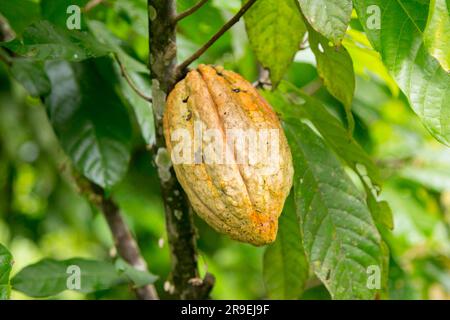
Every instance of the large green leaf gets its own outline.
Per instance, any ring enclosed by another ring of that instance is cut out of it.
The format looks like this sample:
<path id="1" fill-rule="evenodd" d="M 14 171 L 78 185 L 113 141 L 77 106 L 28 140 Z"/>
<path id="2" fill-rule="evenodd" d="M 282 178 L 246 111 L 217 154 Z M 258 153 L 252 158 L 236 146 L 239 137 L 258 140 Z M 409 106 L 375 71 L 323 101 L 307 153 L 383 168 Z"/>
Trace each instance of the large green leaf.
<path id="1" fill-rule="evenodd" d="M 50 82 L 45 72 L 44 67 L 44 63 L 40 61 L 32 61 L 29 59 L 21 58 L 17 58 L 12 60 L 12 64 L 10 70 L 11 74 L 18 82 L 22 84 L 27 91 L 33 96 L 37 97 L 45 95 L 49 93 L 51 88 Z"/>
<path id="2" fill-rule="evenodd" d="M 390 0 L 386 1 L 376 0 L 356 0 L 355 4 L 360 20 L 374 47 L 380 51 L 383 61 L 397 82 L 399 86 L 408 98 L 412 107 L 435 138 L 445 144 L 450 146 L 450 75 L 430 53 L 424 42 L 424 32 L 428 14 L 429 4 L 423 1 L 415 0 L 411 1 L 399 0 Z M 373 30 L 367 26 L 366 20 L 370 17 L 365 9 L 370 5 L 376 5 L 380 8 L 381 16 L 381 30 Z M 432 49 L 440 46 L 441 41 L 438 41 L 437 47 L 432 44 Z"/>
<path id="3" fill-rule="evenodd" d="M 13 259 L 11 254 L 4 246 L 0 244 L 0 300 L 9 299 L 11 289 L 10 282 L 9 278 L 13 263 Z"/>
<path id="4" fill-rule="evenodd" d="M 75 258 L 70 260 L 59 261 L 51 259 L 44 259 L 35 264 L 28 266 L 20 271 L 11 281 L 13 289 L 24 293 L 32 297 L 43 297 L 55 295 L 65 290 L 72 289 L 85 293 L 108 289 L 119 284 L 127 282 L 125 277 L 120 275 L 112 263 Z M 72 277 L 76 276 L 74 270 L 79 271 L 80 281 L 79 280 L 80 287 L 71 287 L 71 280 L 76 280 Z M 71 265 L 73 269 L 70 269 Z"/>
<path id="5" fill-rule="evenodd" d="M 279 219 L 279 228 L 276 241 L 266 249 L 264 256 L 263 267 L 263 274 L 265 284 L 269 298 L 274 299 L 298 299 L 302 294 L 309 275 L 309 267 L 304 252 L 298 219 L 296 213 L 294 198 L 292 193 L 286 201 L 281 217 Z"/>
<path id="6" fill-rule="evenodd" d="M 35 1 L 27 0 L 7 0 L 3 1 L 0 1 L 0 14 L 4 16 L 8 21 L 13 30 L 19 35 L 23 32 L 28 25 L 40 18 L 40 14 L 39 5 Z"/>
<path id="7" fill-rule="evenodd" d="M 25 30 L 21 39 L 16 39 L 3 45 L 19 55 L 36 60 L 44 61 L 49 60 L 57 60 L 80 61 L 95 57 L 105 56 L 112 51 L 109 47 L 99 42 L 87 32 L 74 30 L 70 31 L 56 26 L 46 21 L 40 21 L 31 25 Z"/>
<path id="8" fill-rule="evenodd" d="M 436 58 L 447 72 L 450 72 L 450 6 L 449 8 L 445 0 L 431 0 L 430 3 L 429 13 L 427 25 L 424 34 L 424 38 L 425 44 L 432 56 Z"/>
<path id="9" fill-rule="evenodd" d="M 355 87 L 355 77 L 352 60 L 345 47 L 329 45 L 329 41 L 318 33 L 311 29 L 309 29 L 309 40 L 310 46 L 316 58 L 318 72 L 329 92 L 343 104 L 346 112 L 348 126 L 351 133 L 354 127 L 354 120 L 352 115 L 351 108 Z"/>
<path id="10" fill-rule="evenodd" d="M 381 239 L 370 213 L 361 195 L 345 172 L 335 155 L 328 149 L 323 141 L 306 125 L 298 121 L 288 121 L 285 127 L 294 158 L 295 175 L 294 182 L 296 203 L 301 223 L 305 251 L 312 267 L 318 277 L 325 285 L 334 299 L 373 299 L 377 291 L 368 287 L 368 271 L 369 267 L 382 269 L 382 258 Z"/>
<path id="11" fill-rule="evenodd" d="M 270 76 L 274 86 L 281 80 L 299 48 L 305 32 L 306 28 L 295 0 L 258 0 L 245 15 L 245 22 L 250 44 L 257 58 L 264 67 L 270 70 Z"/>
<path id="12" fill-rule="evenodd" d="M 269 100 L 271 104 L 282 117 L 284 120 L 305 118 L 311 121 L 326 141 L 333 149 L 352 169 L 361 174 L 366 173 L 377 187 L 381 185 L 381 180 L 378 169 L 369 156 L 341 124 L 338 119 L 331 114 L 320 101 L 307 95 L 290 83 L 282 81 L 276 91 L 272 92 L 264 91 L 263 95 Z"/>
<path id="13" fill-rule="evenodd" d="M 52 85 L 52 91 L 45 100 L 47 106 L 50 119 L 62 146 L 79 171 L 92 181 L 103 187 L 110 188 L 122 178 L 126 172 L 130 156 L 131 127 L 127 112 L 115 92 L 110 79 L 103 78 L 94 59 L 83 63 L 49 62 L 46 67 L 47 73 Z"/>
<path id="14" fill-rule="evenodd" d="M 358 174 L 365 187 L 368 205 L 375 221 L 391 230 L 393 226 L 392 217 L 392 213 L 387 203 L 379 200 L 378 195 L 382 182 L 378 168 L 369 156 L 342 125 L 337 118 L 330 114 L 323 104 L 318 100 L 307 95 L 288 82 L 284 81 L 279 86 L 276 91 L 272 92 L 265 91 L 263 94 L 271 103 L 271 104 L 284 120 L 292 119 L 297 121 L 300 119 L 306 119 L 312 123 L 322 136 L 326 142 L 341 159 Z"/>
<path id="15" fill-rule="evenodd" d="M 304 15 L 313 28 L 327 38 L 337 45 L 342 41 L 351 18 L 352 6 L 352 0 L 298 0 Z"/>

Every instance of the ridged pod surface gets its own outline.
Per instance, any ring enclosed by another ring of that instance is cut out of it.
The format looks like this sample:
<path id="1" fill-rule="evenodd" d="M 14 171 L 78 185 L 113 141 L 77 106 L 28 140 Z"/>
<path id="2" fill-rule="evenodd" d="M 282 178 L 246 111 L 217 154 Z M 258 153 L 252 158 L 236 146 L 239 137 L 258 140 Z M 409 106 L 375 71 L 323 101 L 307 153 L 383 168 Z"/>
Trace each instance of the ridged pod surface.
<path id="1" fill-rule="evenodd" d="M 191 159 L 198 159 L 194 163 L 173 161 L 177 178 L 185 191 L 196 213 L 217 231 L 228 235 L 233 239 L 255 245 L 264 245 L 274 241 L 277 233 L 279 216 L 283 208 L 285 200 L 292 186 L 293 172 L 292 158 L 287 141 L 278 118 L 268 103 L 262 98 L 251 84 L 238 74 L 216 66 L 200 65 L 197 69 L 189 72 L 185 78 L 178 83 L 168 96 L 164 117 L 164 132 L 167 148 L 173 159 L 173 151 L 178 151 L 177 144 L 181 142 L 179 131 L 187 133 L 193 143 L 188 143 Z M 249 152 L 244 148 L 230 147 L 229 129 L 247 132 L 278 132 L 277 142 L 276 161 L 269 157 L 269 151 L 257 161 L 242 161 L 238 159 L 250 159 Z M 216 139 L 222 140 L 224 146 L 218 154 L 228 161 L 207 161 L 212 157 L 203 150 L 208 149 L 208 143 Z M 198 123 L 202 124 L 202 132 L 211 129 L 215 130 L 214 139 L 203 136 L 198 140 Z"/>

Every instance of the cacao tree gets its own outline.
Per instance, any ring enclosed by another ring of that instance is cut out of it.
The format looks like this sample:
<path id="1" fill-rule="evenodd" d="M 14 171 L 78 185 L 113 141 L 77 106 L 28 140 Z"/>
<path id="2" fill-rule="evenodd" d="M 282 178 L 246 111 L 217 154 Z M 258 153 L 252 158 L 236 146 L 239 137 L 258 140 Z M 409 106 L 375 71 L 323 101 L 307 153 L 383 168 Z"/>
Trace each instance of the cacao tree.
<path id="1" fill-rule="evenodd" d="M 11 0 L 0 1 L 0 299 L 40 298 L 235 299 L 448 299 L 450 295 L 450 218 L 450 15 L 448 0 L 229 0 Z"/>

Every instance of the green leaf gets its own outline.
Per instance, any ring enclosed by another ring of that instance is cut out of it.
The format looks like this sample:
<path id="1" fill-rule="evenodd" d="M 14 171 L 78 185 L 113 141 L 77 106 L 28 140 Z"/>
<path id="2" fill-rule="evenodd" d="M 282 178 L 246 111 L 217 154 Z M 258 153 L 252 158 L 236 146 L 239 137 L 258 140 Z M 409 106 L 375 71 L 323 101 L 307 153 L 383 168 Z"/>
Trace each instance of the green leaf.
<path id="1" fill-rule="evenodd" d="M 126 68 L 128 72 L 136 72 L 140 73 L 149 74 L 149 71 L 146 65 L 135 59 L 129 55 L 122 49 L 121 44 L 121 40 L 115 37 L 102 22 L 98 21 L 89 21 L 88 24 L 89 29 L 99 42 L 109 48 L 116 54 Z"/>
<path id="2" fill-rule="evenodd" d="M 393 226 L 393 220 L 392 213 L 387 203 L 378 201 L 378 195 L 382 181 L 377 167 L 370 157 L 340 123 L 338 119 L 328 112 L 324 105 L 318 100 L 307 95 L 288 82 L 283 81 L 275 92 L 262 92 L 266 98 L 285 121 L 292 120 L 306 119 L 312 123 L 319 132 L 325 141 L 342 160 L 358 174 L 365 187 L 368 205 L 375 222 L 385 226 L 391 230 Z"/>
<path id="3" fill-rule="evenodd" d="M 4 300 L 9 299 L 11 289 L 10 282 L 9 278 L 13 263 L 13 258 L 10 252 L 4 246 L 0 244 L 0 300 Z"/>
<path id="4" fill-rule="evenodd" d="M 40 14 L 39 5 L 35 1 L 25 0 L 8 0 L 4 1 L 0 1 L 0 14 L 4 16 L 7 20 L 13 30 L 19 35 L 23 32 L 28 25 L 40 18 Z"/>
<path id="5" fill-rule="evenodd" d="M 51 89 L 50 82 L 45 72 L 44 63 L 39 61 L 32 61 L 28 59 L 18 58 L 13 60 L 11 66 L 10 71 L 12 75 L 18 82 L 22 84 L 27 91 L 33 96 L 37 97 L 45 95 L 49 93 Z"/>
<path id="6" fill-rule="evenodd" d="M 57 27 L 46 21 L 40 21 L 29 26 L 24 32 L 22 39 L 16 39 L 2 45 L 19 55 L 41 61 L 54 60 L 83 61 L 90 58 L 103 56 L 111 52 L 112 49 L 100 43 L 87 32 L 75 30 L 71 31 Z"/>
<path id="7" fill-rule="evenodd" d="M 365 188 L 367 197 L 367 203 L 373 218 L 376 223 L 381 225 L 385 227 L 391 231 L 394 227 L 394 223 L 393 214 L 388 202 L 381 200 L 377 199 L 377 196 L 373 190 L 364 183 Z"/>
<path id="8" fill-rule="evenodd" d="M 19 272 L 11 281 L 13 289 L 24 293 L 32 297 L 43 297 L 52 296 L 66 290 L 74 290 L 87 293 L 108 289 L 117 285 L 127 282 L 127 279 L 117 271 L 113 263 L 83 259 L 81 258 L 74 258 L 72 259 L 60 261 L 51 259 L 45 259 L 26 267 Z"/>
<path id="9" fill-rule="evenodd" d="M 429 7 L 427 3 L 416 0 L 412 1 L 396 0 L 383 1 L 379 0 L 356 0 L 355 5 L 360 20 L 374 47 L 380 51 L 383 61 L 403 92 L 407 97 L 412 107 L 427 128 L 438 141 L 450 146 L 450 75 L 429 52 L 424 40 L 424 31 Z M 366 22 L 370 17 L 365 10 L 370 5 L 377 5 L 380 9 L 382 30 L 370 29 Z"/>
<path id="10" fill-rule="evenodd" d="M 269 298 L 274 299 L 298 299 L 304 291 L 305 285 L 309 275 L 309 267 L 307 262 L 302 244 L 299 222 L 296 213 L 293 193 L 287 199 L 282 213 L 279 219 L 279 227 L 276 241 L 265 249 L 263 264 L 263 275 L 265 284 Z"/>
<path id="11" fill-rule="evenodd" d="M 133 267 L 121 259 L 117 259 L 115 264 L 116 268 L 119 272 L 124 274 L 132 283 L 134 283 L 137 288 L 142 287 L 147 285 L 152 284 L 158 279 L 158 277 L 146 271 L 139 270 Z"/>
<path id="12" fill-rule="evenodd" d="M 330 45 L 328 40 L 313 30 L 309 28 L 309 40 L 310 46 L 316 58 L 318 72 L 329 92 L 343 104 L 345 109 L 349 132 L 353 132 L 354 126 L 354 121 L 351 109 L 353 97 L 355 89 L 355 77 L 352 59 L 344 46 L 337 46 Z"/>
<path id="13" fill-rule="evenodd" d="M 350 55 L 353 62 L 354 69 L 356 74 L 367 78 L 374 75 L 381 79 L 390 89 L 393 96 L 397 97 L 399 92 L 399 88 L 382 61 L 379 53 L 373 49 L 369 41 L 364 33 L 354 29 L 347 30 L 347 36 L 342 43 Z"/>
<path id="14" fill-rule="evenodd" d="M 300 4 L 302 12 L 312 27 L 318 32 L 331 41 L 336 45 L 342 41 L 351 18 L 352 6 L 352 0 L 298 0 Z"/>
<path id="15" fill-rule="evenodd" d="M 297 51 L 299 50 L 306 28 L 295 0 L 259 0 L 251 7 L 244 17 L 250 44 L 259 62 L 266 68 L 270 70 L 270 76 L 273 84 L 277 85 L 292 62 Z"/>
<path id="16" fill-rule="evenodd" d="M 350 167 L 356 172 L 360 174 L 367 174 L 376 186 L 381 186 L 381 180 L 378 169 L 369 156 L 341 124 L 338 119 L 328 112 L 324 105 L 318 100 L 307 95 L 288 82 L 283 81 L 275 92 L 263 92 L 263 94 L 284 120 L 305 118 L 312 122 L 316 128 L 331 147 L 346 163 Z"/>
<path id="17" fill-rule="evenodd" d="M 443 68 L 448 72 L 450 71 L 450 8 L 446 2 L 446 0 L 431 0 L 430 3 L 427 25 L 424 34 L 424 42 L 430 54 L 438 60 Z"/>
<path id="18" fill-rule="evenodd" d="M 131 126 L 127 112 L 114 90 L 111 80 L 103 77 L 100 72 L 95 60 L 90 60 L 83 63 L 51 62 L 46 65 L 47 73 L 52 85 L 52 90 L 45 100 L 51 122 L 63 148 L 79 171 L 89 179 L 104 188 L 109 188 L 119 182 L 126 173 L 130 156 Z"/>
<path id="19" fill-rule="evenodd" d="M 380 245 L 381 239 L 362 197 L 347 175 L 336 157 L 326 146 L 311 128 L 297 120 L 286 123 L 286 131 L 293 155 L 295 172 L 294 183 L 297 211 L 300 216 L 305 251 L 312 267 L 317 276 L 325 285 L 334 299 L 373 299 L 377 291 L 368 288 L 368 267 L 377 267 L 382 269 L 382 251 Z"/>

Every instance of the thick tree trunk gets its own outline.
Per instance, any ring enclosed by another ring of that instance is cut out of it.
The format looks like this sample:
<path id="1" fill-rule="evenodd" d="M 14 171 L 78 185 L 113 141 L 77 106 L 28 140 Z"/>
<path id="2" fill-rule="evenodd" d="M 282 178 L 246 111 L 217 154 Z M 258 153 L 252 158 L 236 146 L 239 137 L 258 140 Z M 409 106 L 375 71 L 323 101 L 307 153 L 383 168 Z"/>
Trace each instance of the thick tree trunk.
<path id="1" fill-rule="evenodd" d="M 152 81 L 152 89 L 153 105 L 156 127 L 156 145 L 154 149 L 155 163 L 158 167 L 161 190 L 164 202 L 167 232 L 172 262 L 172 272 L 170 284 L 164 287 L 176 298 L 183 299 L 203 299 L 208 297 L 214 282 L 214 278 L 210 274 L 202 280 L 199 276 L 197 264 L 196 239 L 196 231 L 192 220 L 193 214 L 186 196 L 177 180 L 172 167 L 168 163 L 170 156 L 167 152 L 163 135 L 162 120 L 167 94 L 172 89 L 178 78 L 177 69 L 176 25 L 174 21 L 176 14 L 176 2 L 172 0 L 148 0 L 149 14 L 149 24 L 150 66 Z"/>

